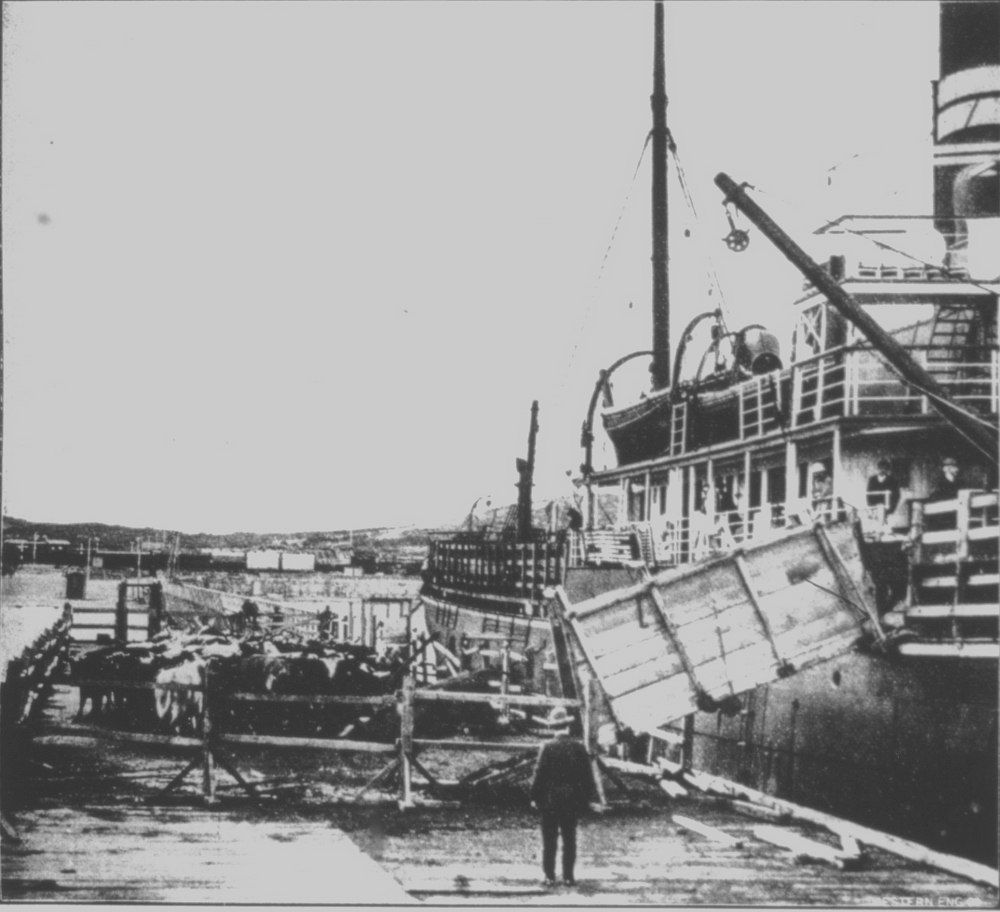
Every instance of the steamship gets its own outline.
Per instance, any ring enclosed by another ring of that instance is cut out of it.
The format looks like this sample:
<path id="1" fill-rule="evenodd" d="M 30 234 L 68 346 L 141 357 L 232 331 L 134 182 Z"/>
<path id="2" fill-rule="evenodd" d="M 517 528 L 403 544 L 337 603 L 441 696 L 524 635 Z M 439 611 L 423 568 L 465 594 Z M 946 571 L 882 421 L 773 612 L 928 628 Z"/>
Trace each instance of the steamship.
<path id="1" fill-rule="evenodd" d="M 561 635 L 555 586 L 575 603 L 633 584 L 649 575 L 744 549 L 814 524 L 851 525 L 878 608 L 868 635 L 850 652 L 740 694 L 736 707 L 706 707 L 687 719 L 694 767 L 775 795 L 994 865 L 997 861 L 998 546 L 997 431 L 1000 391 L 997 307 L 1000 276 L 1000 3 L 945 1 L 940 8 L 940 79 L 933 84 L 934 194 L 927 217 L 845 216 L 816 231 L 805 254 L 732 179 L 718 177 L 727 204 L 740 210 L 804 275 L 803 292 L 787 309 L 795 328 L 787 357 L 765 326 L 728 327 L 720 310 L 702 314 L 683 330 L 676 352 L 671 349 L 668 299 L 667 188 L 672 143 L 666 122 L 661 6 L 657 4 L 653 106 L 653 338 L 650 352 L 629 353 L 599 374 L 584 422 L 582 482 L 588 497 L 575 528 L 554 532 L 531 528 L 531 485 L 536 429 L 533 412 L 527 460 L 518 460 L 520 500 L 501 531 L 487 536 L 470 531 L 432 544 L 422 594 L 427 626 L 456 655 L 478 636 L 506 634 L 520 652 L 544 651 Z M 635 403 L 611 403 L 611 378 L 623 363 L 650 357 L 651 388 Z M 615 451 L 617 466 L 596 470 L 592 456 L 598 418 Z M 734 227 L 726 244 L 740 252 L 749 236 Z M 958 475 L 941 484 L 944 461 L 954 462 Z M 677 719 L 661 726 L 680 735 L 684 722 Z"/>

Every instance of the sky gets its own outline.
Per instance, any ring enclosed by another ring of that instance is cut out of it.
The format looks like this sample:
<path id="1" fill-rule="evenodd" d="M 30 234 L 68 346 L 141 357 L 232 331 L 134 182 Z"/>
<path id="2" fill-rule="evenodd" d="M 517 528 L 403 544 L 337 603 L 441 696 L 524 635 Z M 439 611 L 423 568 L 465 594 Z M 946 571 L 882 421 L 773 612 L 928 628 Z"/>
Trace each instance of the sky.
<path id="1" fill-rule="evenodd" d="M 598 371 L 628 352 L 648 348 L 651 329 L 650 154 L 642 148 L 651 123 L 653 4 L 641 2 L 67 2 L 7 3 L 3 39 L 3 514 L 43 522 L 101 522 L 193 532 L 298 531 L 459 522 L 477 497 L 515 501 L 515 458 L 526 454 L 531 402 L 540 401 L 535 502 L 564 494 L 581 462 L 580 429 Z M 720 241 L 730 228 L 713 177 L 719 170 L 756 187 L 758 202 L 798 240 L 841 214 L 928 214 L 931 210 L 931 81 L 937 77 L 937 3 L 747 2 L 666 3 L 667 116 L 695 210 L 687 206 L 675 168 L 670 176 L 672 333 L 721 300 L 732 327 L 760 321 L 785 334 L 802 278 L 752 228 L 750 249 L 734 255 Z M 646 362 L 636 359 L 614 388 L 621 403 L 648 383 Z M 610 446 L 599 438 L 595 462 L 611 464 Z"/>

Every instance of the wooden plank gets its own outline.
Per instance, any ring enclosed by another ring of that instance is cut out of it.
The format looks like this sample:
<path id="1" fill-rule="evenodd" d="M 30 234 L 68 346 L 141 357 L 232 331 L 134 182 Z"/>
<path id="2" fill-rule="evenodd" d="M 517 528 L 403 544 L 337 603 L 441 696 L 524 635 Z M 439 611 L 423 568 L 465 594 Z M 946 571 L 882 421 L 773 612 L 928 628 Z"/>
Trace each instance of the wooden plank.
<path id="1" fill-rule="evenodd" d="M 538 750 L 539 742 L 491 742 L 452 740 L 445 739 L 437 740 L 415 738 L 413 742 L 416 747 L 422 750 L 429 749 L 436 749 L 454 751 L 505 751 L 514 752 Z"/>
<path id="2" fill-rule="evenodd" d="M 640 776 L 646 778 L 658 779 L 662 777 L 662 772 L 658 767 L 622 760 L 614 757 L 606 756 L 602 756 L 597 759 L 600 766 L 619 772 Z"/>
<path id="3" fill-rule="evenodd" d="M 1000 585 L 1000 574 L 994 573 L 983 573 L 981 574 L 971 574 L 967 581 L 967 585 L 974 586 L 981 586 Z"/>
<path id="4" fill-rule="evenodd" d="M 755 590 L 749 567 L 741 554 L 735 554 L 734 562 L 747 593 L 755 614 L 763 632 L 773 651 L 775 660 L 779 666 L 786 664 L 774 641 L 769 623 L 761 608 L 758 595 Z"/>
<path id="5" fill-rule="evenodd" d="M 45 726 L 45 735 L 87 736 L 125 742 L 156 744 L 171 746 L 202 748 L 204 743 L 200 738 L 164 735 L 151 733 L 117 731 L 90 725 L 78 724 L 58 724 Z"/>
<path id="6" fill-rule="evenodd" d="M 682 828 L 698 834 L 726 846 L 738 848 L 742 846 L 743 842 L 717 828 L 700 822 L 685 816 L 675 814 L 670 817 L 674 823 Z"/>
<path id="7" fill-rule="evenodd" d="M 845 852 L 808 839 L 796 833 L 776 827 L 767 825 L 761 825 L 753 828 L 753 832 L 756 838 L 788 849 L 800 857 L 814 858 L 832 863 L 839 868 L 843 868 L 848 862 L 858 860 L 859 856 L 855 855 L 849 855 Z"/>
<path id="8" fill-rule="evenodd" d="M 703 576 L 717 565 L 725 563 L 729 560 L 728 556 L 720 556 L 676 570 L 670 570 L 652 577 L 652 581 L 642 581 L 625 588 L 604 593 L 586 601 L 569 607 L 568 614 L 581 621 L 590 615 L 605 609 L 633 599 L 637 596 L 646 592 L 651 582 L 657 585 L 672 585 L 691 576 Z"/>
<path id="9" fill-rule="evenodd" d="M 394 744 L 345 740 L 279 736 L 222 733 L 216 737 L 220 743 L 259 746 L 270 746 L 282 748 L 306 748 L 331 751 L 358 752 L 390 754 L 395 752 L 396 748 Z"/>
<path id="10" fill-rule="evenodd" d="M 1000 658 L 1000 645 L 994 642 L 941 641 L 939 642 L 908 642 L 900 643 L 897 647 L 900 655 L 955 658 L 976 659 L 995 659 Z"/>
<path id="11" fill-rule="evenodd" d="M 396 694 L 385 694 L 373 696 L 325 695 L 288 695 L 245 693 L 225 693 L 213 689 L 213 694 L 219 699 L 224 701 L 278 703 L 340 704 L 344 705 L 383 706 L 396 705 Z"/>
<path id="12" fill-rule="evenodd" d="M 158 683 L 154 681 L 133 681 L 90 679 L 72 678 L 60 681 L 60 683 L 71 687 L 87 687 L 97 689 L 107 689 L 126 690 L 130 689 L 143 690 L 160 690 L 166 692 L 204 692 L 204 685 L 190 685 L 174 683 Z"/>
<path id="13" fill-rule="evenodd" d="M 630 647 L 623 647 L 610 651 L 598 652 L 603 643 L 600 637 L 586 633 L 588 647 L 594 657 L 595 666 L 600 668 L 602 676 L 608 677 L 639 667 L 648 663 L 655 663 L 664 677 L 683 672 L 684 668 L 678 655 L 673 651 L 662 627 L 658 626 L 652 635 L 643 634 L 635 639 Z"/>
<path id="14" fill-rule="evenodd" d="M 814 527 L 814 533 L 836 577 L 838 585 L 844 598 L 849 600 L 856 606 L 859 611 L 866 613 L 872 625 L 873 630 L 880 642 L 885 642 L 886 636 L 882 629 L 876 608 L 857 584 L 845 565 L 840 554 L 835 547 L 825 527 L 817 523 Z"/>
<path id="15" fill-rule="evenodd" d="M 657 611 L 669 637 L 676 653 L 683 665 L 692 687 L 696 692 L 702 689 L 699 682 L 695 669 L 688 656 L 686 649 L 681 641 L 664 604 L 661 596 L 655 586 L 650 586 L 649 593 L 651 600 Z"/>
<path id="16" fill-rule="evenodd" d="M 969 603 L 971 604 L 947 605 L 922 605 L 906 608 L 904 614 L 909 619 L 957 618 L 995 618 L 1000 617 L 1000 605 L 984 603 Z"/>
<path id="17" fill-rule="evenodd" d="M 957 577 L 954 574 L 945 576 L 925 578 L 916 583 L 921 588 L 953 588 L 957 586 Z"/>
<path id="18" fill-rule="evenodd" d="M 676 798 L 683 798 L 688 797 L 689 793 L 685 788 L 678 783 L 670 779 L 661 779 L 658 786 L 671 797 Z"/>
<path id="19" fill-rule="evenodd" d="M 544 696 L 492 693 L 477 693 L 454 691 L 427 691 L 419 688 L 414 695 L 414 699 L 421 702 L 457 702 L 494 704 L 503 703 L 513 706 L 530 706 L 544 708 L 561 706 L 574 709 L 579 708 L 580 700 Z"/>
<path id="20" fill-rule="evenodd" d="M 918 863 L 929 865 L 996 889 L 1000 887 L 1000 875 L 996 869 L 962 858 L 935 851 L 911 841 L 843 820 L 823 812 L 789 802 L 722 778 L 702 773 L 685 773 L 684 779 L 695 788 L 752 801 L 760 805 L 788 813 L 795 819 L 803 820 L 825 827 L 834 833 L 845 834 L 856 840 Z"/>

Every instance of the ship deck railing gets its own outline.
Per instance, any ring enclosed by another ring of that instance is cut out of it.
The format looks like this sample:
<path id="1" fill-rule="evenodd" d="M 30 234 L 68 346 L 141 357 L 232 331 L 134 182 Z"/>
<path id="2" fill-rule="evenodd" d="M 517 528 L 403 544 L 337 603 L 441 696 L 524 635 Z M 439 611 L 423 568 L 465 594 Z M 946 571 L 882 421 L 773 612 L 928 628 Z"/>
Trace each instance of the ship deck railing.
<path id="1" fill-rule="evenodd" d="M 904 382 L 879 354 L 866 346 L 841 346 L 797 362 L 790 367 L 792 405 L 789 418 L 792 428 L 833 417 L 875 417 L 899 415 L 927 415 L 934 411 L 932 396 Z M 908 354 L 933 377 L 955 401 L 984 414 L 996 415 L 1000 410 L 1000 359 L 996 346 L 959 347 L 951 346 L 912 345 L 904 347 Z M 766 398 L 768 389 L 774 389 L 775 381 L 766 375 L 741 383 L 742 427 L 751 430 L 770 417 L 766 406 L 757 418 L 755 397 Z M 774 411 L 773 420 L 777 421 L 779 415 Z"/>
<path id="2" fill-rule="evenodd" d="M 736 385 L 731 408 L 738 411 L 731 421 L 714 421 L 708 439 L 693 438 L 689 429 L 699 424 L 688 420 L 688 411 L 698 407 L 697 400 L 680 401 L 674 405 L 673 424 L 686 430 L 671 436 L 669 455 L 680 455 L 700 446 L 738 440 L 746 441 L 836 418 L 879 418 L 928 416 L 936 413 L 932 394 L 905 383 L 877 352 L 862 344 L 839 346 L 798 361 L 784 369 L 747 379 Z M 912 345 L 903 347 L 915 361 L 927 370 L 955 402 L 981 415 L 995 418 L 1000 412 L 1000 348 L 993 346 Z M 732 428 L 720 433 L 717 428 Z"/>
<path id="3" fill-rule="evenodd" d="M 605 563 L 636 564 L 662 567 L 688 563 L 753 542 L 763 540 L 786 528 L 820 522 L 827 524 L 852 518 L 856 511 L 838 497 L 815 499 L 802 498 L 784 503 L 769 503 L 753 507 L 736 507 L 711 513 L 696 512 L 694 516 L 667 521 L 662 517 L 652 522 L 628 522 L 611 528 L 572 533 L 571 567 Z"/>
<path id="4" fill-rule="evenodd" d="M 951 656 L 978 658 L 1000 656 L 998 625 L 1000 618 L 1000 494 L 995 491 L 961 490 L 955 499 L 934 502 L 917 500 L 911 503 L 911 537 L 908 587 L 903 630 L 913 637 L 900 648 L 905 654 L 942 657 Z"/>
<path id="5" fill-rule="evenodd" d="M 474 541 L 437 541 L 431 543 L 428 564 L 428 571 L 432 585 L 453 590 L 536 600 L 541 599 L 545 588 L 562 584 L 569 557 L 569 546 L 565 536 L 553 535 L 544 540 L 529 542 L 513 542 L 490 539 Z"/>

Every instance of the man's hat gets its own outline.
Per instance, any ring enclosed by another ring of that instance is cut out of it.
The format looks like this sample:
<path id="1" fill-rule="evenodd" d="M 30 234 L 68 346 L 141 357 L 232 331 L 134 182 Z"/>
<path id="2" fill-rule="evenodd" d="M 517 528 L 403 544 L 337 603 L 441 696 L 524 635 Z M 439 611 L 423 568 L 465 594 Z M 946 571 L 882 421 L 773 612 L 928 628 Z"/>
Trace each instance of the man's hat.
<path id="1" fill-rule="evenodd" d="M 567 710 L 564 706 L 556 706 L 550 713 L 547 721 L 549 725 L 555 725 L 568 723 L 571 721 L 571 717 Z"/>
<path id="2" fill-rule="evenodd" d="M 948 456 L 943 458 L 941 463 L 942 467 L 947 466 L 951 466 L 958 467 L 958 463 L 956 457 Z"/>
<path id="3" fill-rule="evenodd" d="M 825 465 L 821 462 L 818 461 L 813 463 L 810 467 L 810 471 L 815 474 L 818 473 L 826 473 L 827 469 Z"/>

